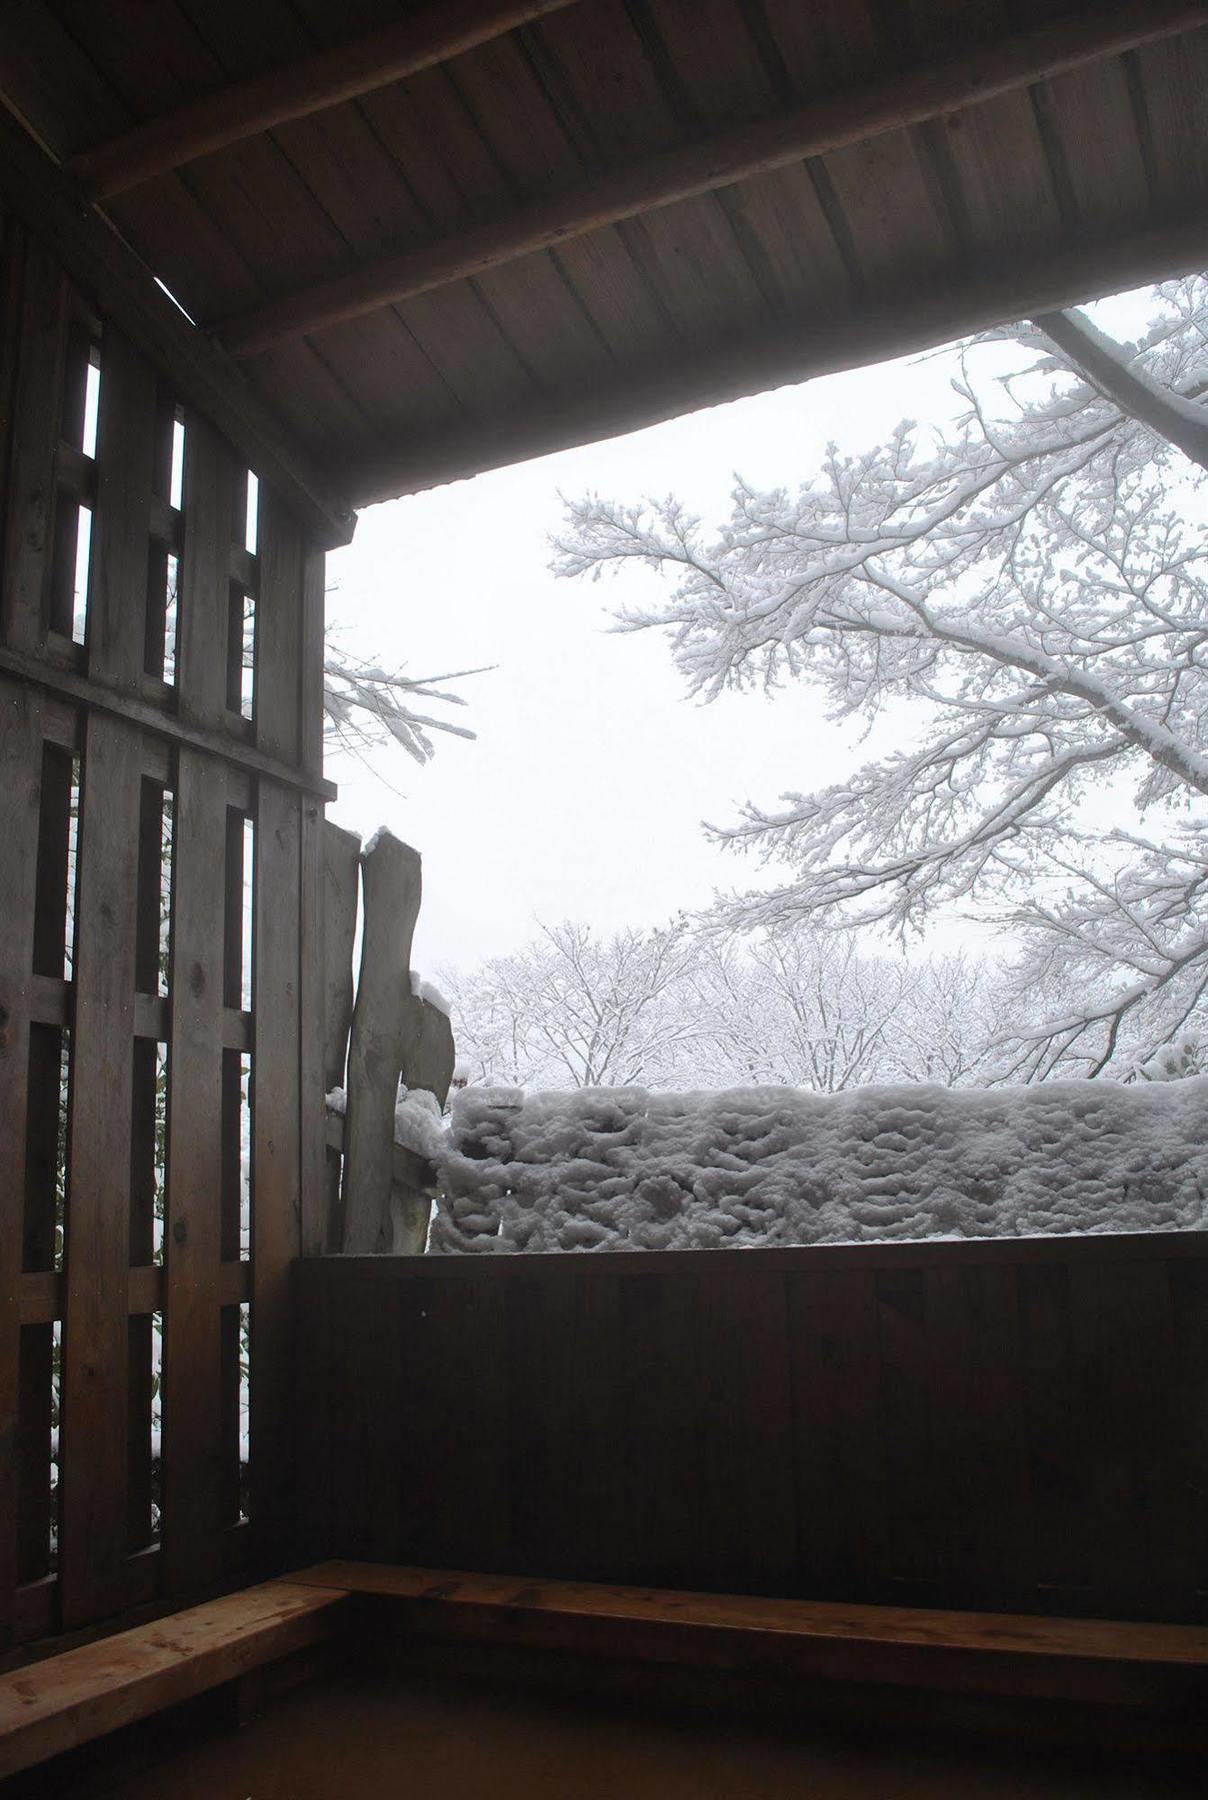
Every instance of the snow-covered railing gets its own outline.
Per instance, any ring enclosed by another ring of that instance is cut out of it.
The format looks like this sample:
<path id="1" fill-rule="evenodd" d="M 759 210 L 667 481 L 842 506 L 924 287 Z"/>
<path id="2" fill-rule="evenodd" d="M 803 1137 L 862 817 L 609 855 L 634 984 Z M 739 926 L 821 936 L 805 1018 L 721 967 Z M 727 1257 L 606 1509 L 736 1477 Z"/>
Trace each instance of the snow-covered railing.
<path id="1" fill-rule="evenodd" d="M 832 1095 L 772 1087 L 697 1093 L 652 1093 L 635 1087 L 530 1094 L 516 1089 L 467 1088 L 455 1098 L 431 1241 L 432 1251 L 477 1252 L 692 1249 L 1199 1229 L 1208 1225 L 1208 1077 L 1132 1087 L 1101 1079 L 979 1090 L 927 1086 L 869 1087 Z"/>
<path id="2" fill-rule="evenodd" d="M 454 1072 L 452 1027 L 440 996 L 411 970 L 411 948 L 422 897 L 421 856 L 385 831 L 377 832 L 363 850 L 358 837 L 329 824 L 325 828 L 323 869 L 324 1067 L 327 1093 L 328 1249 L 352 1253 L 415 1252 L 425 1249 L 431 1210 L 432 1154 L 441 1138 L 439 1119 Z M 354 994 L 353 963 L 360 896 L 361 951 Z"/>

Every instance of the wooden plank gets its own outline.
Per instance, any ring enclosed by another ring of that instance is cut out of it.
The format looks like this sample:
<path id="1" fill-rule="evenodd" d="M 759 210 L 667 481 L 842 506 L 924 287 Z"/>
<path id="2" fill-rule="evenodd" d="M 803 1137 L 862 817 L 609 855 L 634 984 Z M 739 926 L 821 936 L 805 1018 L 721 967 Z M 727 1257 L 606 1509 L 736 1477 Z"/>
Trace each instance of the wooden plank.
<path id="1" fill-rule="evenodd" d="M 629 1279 L 627 1270 L 619 1275 L 619 1309 L 627 1362 L 626 1405 L 622 1428 L 628 1454 L 618 1459 L 627 1478 L 626 1511 L 615 1524 L 611 1545 L 632 1532 L 634 1541 L 625 1559 L 642 1579 L 661 1579 L 679 1586 L 704 1585 L 710 1560 L 706 1478 L 709 1426 L 702 1410 L 691 1402 L 698 1376 L 698 1349 L 701 1339 L 701 1282 L 679 1273 L 656 1282 Z"/>
<path id="2" fill-rule="evenodd" d="M 269 130 L 289 120 L 320 111 L 449 60 L 524 23 L 572 4 L 574 0 L 443 0 L 380 29 L 203 96 L 176 111 L 72 158 L 67 169 L 96 198 L 104 198 L 221 148 Z"/>
<path id="3" fill-rule="evenodd" d="M 180 564 L 180 591 L 176 680 L 180 717 L 210 732 L 224 732 L 227 721 L 227 636 L 233 539 L 232 522 L 236 476 L 232 452 L 210 425 L 197 414 L 190 414 L 186 422 L 182 499 L 185 525 Z"/>
<path id="4" fill-rule="evenodd" d="M 327 1151 L 325 1134 L 326 988 L 324 929 L 324 822 L 322 805 L 311 795 L 301 805 L 300 956 L 300 1178 L 301 1254 L 313 1256 L 337 1245 L 327 1177 Z M 323 551 L 303 546 L 300 605 L 299 750 L 302 766 L 318 779 L 322 778 L 324 729 L 325 559 Z"/>
<path id="5" fill-rule="evenodd" d="M 134 693 L 113 691 L 98 681 L 0 646 L 0 672 L 36 685 L 52 695 L 111 714 L 158 736 L 166 745 L 179 744 L 214 754 L 244 776 L 265 775 L 287 787 L 331 800 L 336 795 L 335 786 L 250 744 L 232 727 L 229 713 L 224 730 L 214 731 L 193 725 Z"/>
<path id="6" fill-rule="evenodd" d="M 7 440 L 4 446 L 6 485 L 3 590 L 0 594 L 0 639 L 16 649 L 35 650 L 44 637 L 48 623 L 49 591 L 55 539 L 56 484 L 55 473 L 70 300 L 65 274 L 53 258 L 8 219 L 5 248 L 11 283 L 6 331 Z"/>
<path id="7" fill-rule="evenodd" d="M 5 112 L 0 115 L 0 198 L 46 246 L 112 324 L 136 343 L 173 385 L 179 397 L 207 416 L 259 473 L 290 500 L 321 546 L 350 541 L 356 514 L 306 452 L 282 430 L 272 412 L 240 374 L 155 283 L 150 273 L 98 212 L 81 209 L 75 185 L 59 173 L 30 136 Z"/>
<path id="8" fill-rule="evenodd" d="M 324 820 L 319 829 L 321 865 L 319 903 L 321 942 L 323 1045 L 323 1094 L 345 1086 L 348 1043 L 353 1004 L 353 960 L 360 878 L 361 838 Z M 341 1197 L 343 1122 L 340 1118 L 340 1144 L 326 1143 L 324 1154 L 324 1250 L 338 1251 L 344 1242 Z"/>
<path id="9" fill-rule="evenodd" d="M 416 1601 L 481 1613 L 485 1629 L 495 1610 L 541 1612 L 565 1618 L 615 1619 L 705 1628 L 715 1626 L 788 1638 L 798 1636 L 1012 1654 L 1023 1658 L 1067 1657 L 1138 1666 L 1149 1663 L 1198 1669 L 1208 1667 L 1208 1627 L 1095 1620 L 1052 1619 L 1033 1615 L 983 1613 L 944 1609 L 867 1606 L 786 1598 L 710 1593 L 572 1581 L 518 1579 L 509 1575 L 333 1560 L 290 1573 L 289 1584 Z"/>
<path id="10" fill-rule="evenodd" d="M 1165 1504 L 1166 1492 L 1179 1460 L 1179 1440 L 1186 1429 L 1185 1420 L 1173 1413 L 1170 1378 L 1174 1365 L 1175 1338 L 1169 1312 L 1166 1271 L 1159 1262 L 1138 1268 L 1072 1269 L 1069 1292 L 1071 1347 L 1078 1371 L 1078 1406 L 1088 1452 L 1087 1477 L 1077 1521 L 1093 1587 L 1120 1616 L 1143 1615 L 1154 1593 L 1177 1604 L 1161 1574 L 1165 1539 L 1173 1522 Z"/>
<path id="11" fill-rule="evenodd" d="M 29 1102 L 30 1029 L 28 995 L 34 950 L 43 751 L 38 698 L 18 685 L 0 680 L 0 763 L 6 774 L 0 789 L 0 835 L 7 851 L 0 858 L 0 1117 L 6 1124 L 0 1135 L 0 1441 L 13 1443 L 18 1428 L 19 1408 L 20 1281 L 24 1260 L 24 1200 L 27 1171 L 26 1131 Z M 17 1568 L 17 1457 L 0 1455 L 0 1645 L 11 1637 Z"/>
<path id="12" fill-rule="evenodd" d="M 202 1587 L 221 1573 L 223 1545 L 221 1370 L 222 1242 L 224 909 L 227 793 L 222 769 L 210 759 L 182 749 L 178 764 L 170 979 L 171 1009 L 165 1235 L 165 1317 L 163 1390 L 162 1532 L 166 1591 L 171 1594 Z M 190 530 L 226 531 L 227 511 L 217 516 L 190 514 Z M 222 648 L 211 640 L 206 663 L 209 680 L 223 680 Z M 220 608 L 214 607 L 212 620 L 225 625 Z"/>
<path id="13" fill-rule="evenodd" d="M 731 127 L 700 143 L 675 146 L 630 166 L 585 181 L 574 189 L 521 206 L 459 236 L 418 249 L 408 248 L 371 260 L 358 269 L 264 303 L 219 324 L 220 339 L 236 356 L 248 356 L 283 341 L 473 276 L 517 258 L 632 217 L 888 133 L 941 116 L 1149 41 L 1204 25 L 1208 15 L 1198 0 L 1124 0 L 919 64 L 772 117 Z"/>
<path id="14" fill-rule="evenodd" d="M 343 1589 L 276 1580 L 70 1651 L 0 1678 L 0 1777 L 5 1777 L 206 1691 L 327 1637 L 347 1596 Z"/>
<path id="15" fill-rule="evenodd" d="M 443 1110 L 455 1070 L 455 1049 L 451 1021 L 442 1010 L 424 997 L 417 1006 L 410 1007 L 405 1018 L 401 1048 L 401 1079 L 407 1088 L 431 1093 Z M 426 1251 L 433 1204 L 432 1193 L 409 1182 L 400 1182 L 395 1174 L 390 1201 L 392 1229 L 391 1249 L 394 1254 L 418 1254 Z"/>
<path id="16" fill-rule="evenodd" d="M 1208 1510 L 1202 1500 L 1208 1489 L 1208 1431 L 1181 1431 L 1180 1448 L 1169 1474 L 1169 1497 L 1176 1521 L 1168 1551 L 1167 1573 L 1179 1592 L 1208 1593 Z M 1203 1324 L 1208 1315 L 1208 1260 L 1186 1264 L 1169 1263 L 1166 1269 L 1175 1342 L 1175 1364 L 1167 1380 L 1180 1416 L 1203 1419 L 1208 1413 L 1208 1334 Z"/>
<path id="17" fill-rule="evenodd" d="M 949 1267 L 940 1262 L 925 1271 L 927 1347 L 940 1577 L 945 1595 L 959 1595 L 963 1603 L 1017 1608 L 1027 1604 L 1035 1584 L 1031 1502 L 1020 1365 L 1018 1308 L 1014 1270 Z"/>
<path id="18" fill-rule="evenodd" d="M 258 784 L 253 884 L 252 1225 L 253 1294 L 251 1316 L 250 1433 L 251 1522 L 261 1556 L 280 1560 L 292 1481 L 291 1380 L 292 1326 L 290 1266 L 301 1250 L 300 979 L 301 935 L 301 809 L 297 794 L 264 779 Z M 257 601 L 254 709 L 258 742 L 284 760 L 297 762 L 300 752 L 302 541 L 298 525 L 276 494 L 261 486 L 258 526 L 259 592 Z"/>
<path id="19" fill-rule="evenodd" d="M 127 1355 L 128 1222 L 131 1139 L 138 841 L 142 775 L 139 740 L 127 727 L 101 714 L 88 721 L 80 817 L 71 1106 L 68 1136 L 69 1171 L 62 1413 L 63 1445 L 60 1558 L 63 1619 L 68 1628 L 101 1616 L 121 1601 L 117 1582 L 126 1546 Z"/>
<path id="20" fill-rule="evenodd" d="M 1065 241 L 1040 258 L 981 259 L 973 275 L 950 274 L 888 300 L 883 290 L 856 304 L 735 335 L 667 357 L 646 360 L 586 393 L 566 391 L 532 406 L 427 435 L 420 444 L 387 451 L 348 467 L 348 486 L 360 506 L 471 476 L 492 468 L 629 431 L 775 387 L 922 350 L 1042 310 L 1067 307 L 1150 282 L 1198 272 L 1208 258 L 1208 232 L 1200 215 L 1191 215 L 1108 237 Z"/>
<path id="21" fill-rule="evenodd" d="M 299 1018 L 300 1162 L 299 1167 L 300 1255 L 319 1255 L 337 1246 L 327 1170 L 325 1085 L 323 1063 L 323 1020 L 324 978 L 322 943 L 322 833 L 324 823 L 320 803 L 308 796 L 301 801 L 299 981 Z"/>
<path id="22" fill-rule="evenodd" d="M 790 1372 L 793 1392 L 793 1438 L 797 1515 L 797 1592 L 824 1597 L 866 1598 L 882 1592 L 888 1563 L 886 1473 L 879 1449 L 881 1422 L 874 1272 L 850 1269 L 789 1275 Z"/>
<path id="23" fill-rule="evenodd" d="M 105 329 L 102 345 L 101 376 L 103 399 L 98 415 L 96 494 L 89 593 L 87 637 L 89 676 L 109 687 L 132 693 L 140 689 L 144 666 L 146 588 L 150 505 L 155 465 L 156 390 L 152 369 L 116 329 Z"/>
<path id="24" fill-rule="evenodd" d="M 292 1328 L 289 1271 L 301 1248 L 300 1194 L 299 957 L 300 836 L 297 798 L 269 782 L 260 783 L 255 829 L 252 1099 L 252 1268 L 250 1411 L 252 1526 L 266 1553 L 280 1555 L 281 1532 L 293 1479 L 290 1438 Z"/>
<path id="25" fill-rule="evenodd" d="M 711 1424 L 705 1438 L 704 1532 L 709 1551 L 708 1586 L 764 1593 L 783 1592 L 793 1575 L 797 1549 L 791 1448 L 793 1427 L 784 1275 L 770 1270 L 764 1278 L 731 1290 L 722 1283 L 705 1280 L 700 1287 L 700 1325 L 697 1349 L 700 1409 Z"/>
<path id="26" fill-rule="evenodd" d="M 422 898 L 420 855 L 385 831 L 362 863 L 364 918 L 360 972 L 350 1040 L 344 1170 L 344 1250 L 353 1253 L 372 1252 L 388 1245 L 393 1123 L 407 1015 L 419 1004 L 410 991 L 411 944 Z"/>
<path id="27" fill-rule="evenodd" d="M 322 896 L 324 996 L 324 1079 L 327 1091 L 344 1085 L 349 1034 L 353 1008 L 353 955 L 357 920 L 361 843 L 360 836 L 325 821 L 322 830 Z"/>
<path id="28" fill-rule="evenodd" d="M 1084 1411 L 1084 1388 L 1074 1356 L 1069 1301 L 1071 1265 L 1021 1267 L 1018 1273 L 1020 1349 L 1035 1540 L 1035 1564 L 1038 1594 L 1066 1611 L 1085 1611 L 1091 1566 L 1082 1523 L 1090 1500 L 1086 1484 L 1096 1451 Z"/>

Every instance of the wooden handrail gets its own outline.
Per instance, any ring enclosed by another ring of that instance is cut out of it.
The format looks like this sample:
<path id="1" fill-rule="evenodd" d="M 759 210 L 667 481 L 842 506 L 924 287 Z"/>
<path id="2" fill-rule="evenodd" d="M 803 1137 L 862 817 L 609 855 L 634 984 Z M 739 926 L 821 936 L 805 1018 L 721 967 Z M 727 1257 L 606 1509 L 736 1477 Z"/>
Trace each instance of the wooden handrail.
<path id="1" fill-rule="evenodd" d="M 312 114 L 440 64 L 529 22 L 573 4 L 575 0 L 435 0 L 426 8 L 374 32 L 205 95 L 171 112 L 76 155 L 66 166 L 94 199 L 108 198 L 199 157 L 258 134 L 290 120 Z"/>
<path id="2" fill-rule="evenodd" d="M 488 270 L 634 216 L 887 133 L 921 123 L 1139 45 L 1208 24 L 1208 0 L 1115 0 L 1108 4 L 865 83 L 766 118 L 727 129 L 703 141 L 672 148 L 527 203 L 471 229 L 427 245 L 387 252 L 344 274 L 249 309 L 217 324 L 218 337 L 228 350 L 241 357 Z"/>

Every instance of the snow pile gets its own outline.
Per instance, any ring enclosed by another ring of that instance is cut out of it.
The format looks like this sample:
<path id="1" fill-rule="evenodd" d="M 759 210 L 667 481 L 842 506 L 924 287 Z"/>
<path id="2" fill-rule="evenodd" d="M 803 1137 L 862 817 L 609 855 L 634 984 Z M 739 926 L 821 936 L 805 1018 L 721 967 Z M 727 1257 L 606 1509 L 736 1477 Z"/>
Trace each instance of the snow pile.
<path id="1" fill-rule="evenodd" d="M 1201 1228 L 1208 1222 L 1208 1077 L 1127 1088 L 1099 1079 L 980 1091 L 921 1086 L 869 1087 L 831 1096 L 787 1088 L 652 1094 L 636 1087 L 525 1094 L 522 1090 L 470 1088 L 456 1094 L 430 1248 L 445 1252 L 657 1249 Z"/>
<path id="2" fill-rule="evenodd" d="M 426 979 L 417 970 L 410 970 L 410 985 L 413 996 L 425 1001 L 447 1017 L 451 1017 L 451 1005 L 436 984 Z"/>
<path id="3" fill-rule="evenodd" d="M 440 1105 L 433 1093 L 424 1089 L 409 1090 L 400 1083 L 394 1116 L 394 1142 L 435 1163 L 443 1161 L 448 1142 Z"/>

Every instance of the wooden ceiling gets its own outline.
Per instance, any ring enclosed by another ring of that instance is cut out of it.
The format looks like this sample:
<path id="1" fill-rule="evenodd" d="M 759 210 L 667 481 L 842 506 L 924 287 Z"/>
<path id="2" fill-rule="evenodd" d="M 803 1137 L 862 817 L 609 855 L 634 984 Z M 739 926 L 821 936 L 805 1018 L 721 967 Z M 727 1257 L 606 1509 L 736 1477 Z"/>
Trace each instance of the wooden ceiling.
<path id="1" fill-rule="evenodd" d="M 935 343 L 980 326 L 1208 263 L 1208 0 L 479 0 L 411 6 L 380 0 L 8 0 L 0 9 L 0 85 L 11 109 L 52 155 L 82 206 L 97 208 L 207 334 L 311 463 L 359 505 L 820 372 Z"/>

